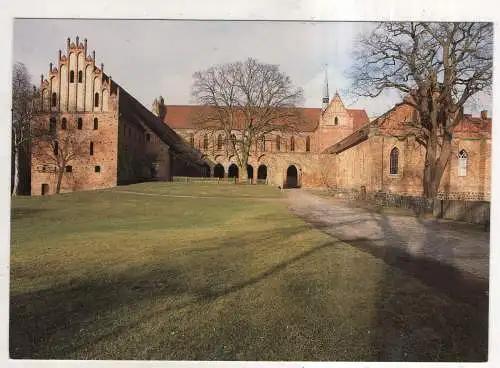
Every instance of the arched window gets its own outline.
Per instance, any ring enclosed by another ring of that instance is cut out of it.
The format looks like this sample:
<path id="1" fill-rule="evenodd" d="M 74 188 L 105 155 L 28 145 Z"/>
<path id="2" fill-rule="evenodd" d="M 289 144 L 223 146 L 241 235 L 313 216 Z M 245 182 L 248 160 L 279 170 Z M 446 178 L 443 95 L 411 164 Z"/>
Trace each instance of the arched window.
<path id="1" fill-rule="evenodd" d="M 91 157 L 94 153 L 94 143 L 92 142 L 90 142 L 89 149 L 89 154 Z"/>
<path id="2" fill-rule="evenodd" d="M 334 120 L 334 125 L 338 125 L 338 117 L 335 117 Z"/>
<path id="3" fill-rule="evenodd" d="M 94 118 L 94 130 L 97 130 L 98 128 L 98 118 Z"/>
<path id="4" fill-rule="evenodd" d="M 78 130 L 82 130 L 83 126 L 83 122 L 82 118 L 78 118 L 77 123 L 77 128 Z"/>
<path id="5" fill-rule="evenodd" d="M 193 146 L 194 146 L 194 135 L 192 132 L 189 137 L 190 144 Z"/>
<path id="6" fill-rule="evenodd" d="M 74 71 L 72 69 L 70 72 L 70 83 L 74 83 L 75 75 Z"/>
<path id="7" fill-rule="evenodd" d="M 96 92 L 95 94 L 94 101 L 94 106 L 97 107 L 99 106 L 99 93 Z"/>
<path id="8" fill-rule="evenodd" d="M 310 136 L 307 136 L 306 139 L 306 152 L 310 152 Z"/>
<path id="9" fill-rule="evenodd" d="M 459 165 L 458 176 L 463 177 L 465 177 L 467 174 L 467 165 L 468 155 L 466 151 L 462 149 L 459 153 L 458 155 L 459 161 Z"/>
<path id="10" fill-rule="evenodd" d="M 67 128 L 67 120 L 66 118 L 62 118 L 61 123 L 61 128 L 62 130 L 66 130 Z"/>
<path id="11" fill-rule="evenodd" d="M 217 149 L 220 150 L 222 149 L 223 143 L 223 139 L 222 134 L 219 134 L 217 138 Z"/>
<path id="12" fill-rule="evenodd" d="M 56 155 L 57 156 L 59 151 L 58 146 L 58 141 L 54 141 L 53 150 L 54 155 Z"/>
<path id="13" fill-rule="evenodd" d="M 208 149 L 208 136 L 206 133 L 203 138 L 203 149 Z"/>
<path id="14" fill-rule="evenodd" d="M 279 151 L 280 151 L 281 136 L 280 138 L 279 134 L 276 138 L 276 150 Z"/>
<path id="15" fill-rule="evenodd" d="M 290 139 L 290 150 L 293 152 L 295 149 L 295 141 L 293 135 Z"/>
<path id="16" fill-rule="evenodd" d="M 51 106 L 53 107 L 56 107 L 57 103 L 57 95 L 54 91 L 52 94 L 51 102 Z"/>
<path id="17" fill-rule="evenodd" d="M 394 147 L 391 151 L 390 156 L 390 174 L 393 175 L 397 175 L 398 173 L 398 166 L 399 152 L 398 148 Z"/>
<path id="18" fill-rule="evenodd" d="M 83 79 L 83 73 L 84 72 L 80 71 L 78 73 L 78 83 L 82 83 Z"/>

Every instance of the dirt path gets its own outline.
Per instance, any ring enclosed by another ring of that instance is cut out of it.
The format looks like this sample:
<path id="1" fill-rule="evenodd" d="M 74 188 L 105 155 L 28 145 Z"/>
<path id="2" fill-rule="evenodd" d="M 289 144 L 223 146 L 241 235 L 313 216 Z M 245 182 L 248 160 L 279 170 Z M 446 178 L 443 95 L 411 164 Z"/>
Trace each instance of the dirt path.
<path id="1" fill-rule="evenodd" d="M 389 215 L 373 213 L 361 208 L 353 208 L 342 202 L 330 201 L 302 190 L 287 190 L 286 193 L 291 211 L 325 232 L 337 238 L 366 250 L 392 264 L 405 268 L 434 283 L 442 283 L 442 288 L 462 286 L 449 284 L 465 280 L 475 283 L 479 281 L 481 285 L 469 285 L 474 288 L 486 288 L 489 272 L 489 233 L 479 226 L 452 221 L 419 218 L 407 216 Z"/>

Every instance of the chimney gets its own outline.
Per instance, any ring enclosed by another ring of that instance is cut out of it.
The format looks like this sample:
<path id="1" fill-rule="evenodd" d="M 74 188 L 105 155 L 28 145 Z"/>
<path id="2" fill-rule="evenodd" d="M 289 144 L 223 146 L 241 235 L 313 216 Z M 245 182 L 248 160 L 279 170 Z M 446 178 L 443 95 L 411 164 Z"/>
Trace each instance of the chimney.
<path id="1" fill-rule="evenodd" d="M 486 110 L 482 110 L 480 114 L 481 118 L 481 119 L 486 120 L 488 119 L 488 111 Z"/>
<path id="2" fill-rule="evenodd" d="M 67 41 L 67 54 L 69 58 L 70 43 L 70 39 L 68 36 Z"/>
<path id="3" fill-rule="evenodd" d="M 76 36 L 76 46 L 79 47 L 79 36 Z"/>
<path id="4" fill-rule="evenodd" d="M 95 50 L 93 50 L 92 54 L 93 64 L 95 68 Z"/>
<path id="5" fill-rule="evenodd" d="M 87 57 L 87 40 L 85 37 L 84 42 L 84 54 L 86 60 Z"/>

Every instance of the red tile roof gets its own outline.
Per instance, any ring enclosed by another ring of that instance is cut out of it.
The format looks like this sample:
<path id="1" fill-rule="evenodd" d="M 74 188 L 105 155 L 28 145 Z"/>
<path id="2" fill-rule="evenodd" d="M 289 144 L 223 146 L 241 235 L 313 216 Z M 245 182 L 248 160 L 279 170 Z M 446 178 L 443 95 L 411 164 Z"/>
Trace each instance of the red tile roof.
<path id="1" fill-rule="evenodd" d="M 477 137 L 486 135 L 491 137 L 492 129 L 492 118 L 484 119 L 477 117 L 466 116 L 454 129 L 454 133 L 459 133 L 460 136 L 469 137 Z"/>
<path id="2" fill-rule="evenodd" d="M 365 110 L 359 109 L 347 109 L 348 113 L 352 118 L 353 116 L 353 129 L 356 130 L 365 124 L 369 122 L 369 119 L 367 114 Z"/>
<path id="3" fill-rule="evenodd" d="M 193 122 L 196 115 L 201 114 L 206 107 L 198 105 L 166 105 L 167 112 L 165 117 L 164 122 L 174 129 L 192 129 L 195 127 Z M 303 117 L 299 127 L 299 131 L 308 132 L 314 131 L 317 128 L 322 109 L 320 108 L 297 108 Z M 357 109 L 347 109 L 349 115 L 353 117 L 354 131 L 369 121 L 368 117 L 365 110 Z"/>
<path id="4" fill-rule="evenodd" d="M 199 105 L 166 105 L 166 115 L 163 122 L 167 124 L 174 129 L 191 129 L 195 128 L 194 120 L 197 115 L 202 114 L 204 110 L 206 111 L 207 107 Z M 317 127 L 321 110 L 320 108 L 298 108 L 298 110 L 302 116 L 302 118 L 299 127 L 298 126 L 299 131 L 314 131 Z"/>

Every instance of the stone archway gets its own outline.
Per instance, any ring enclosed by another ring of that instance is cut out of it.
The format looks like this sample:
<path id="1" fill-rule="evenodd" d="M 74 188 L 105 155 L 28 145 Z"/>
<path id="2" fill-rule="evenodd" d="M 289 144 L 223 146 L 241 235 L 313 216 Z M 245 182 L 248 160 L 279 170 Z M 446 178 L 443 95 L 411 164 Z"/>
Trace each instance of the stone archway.
<path id="1" fill-rule="evenodd" d="M 230 165 L 228 169 L 228 178 L 237 178 L 239 177 L 239 173 L 238 166 L 234 163 Z"/>
<path id="2" fill-rule="evenodd" d="M 285 187 L 290 188 L 296 188 L 300 186 L 299 181 L 299 174 L 298 170 L 295 165 L 290 165 L 287 169 L 286 176 Z"/>
<path id="3" fill-rule="evenodd" d="M 215 178 L 224 178 L 225 170 L 223 165 L 219 163 L 215 165 L 214 168 L 213 174 Z"/>
<path id="4" fill-rule="evenodd" d="M 253 166 L 252 166 L 249 164 L 247 164 L 247 176 L 249 180 L 253 180 L 254 175 L 254 171 Z"/>
<path id="5" fill-rule="evenodd" d="M 267 178 L 267 166 L 263 164 L 260 164 L 257 171 L 257 180 L 266 180 Z"/>
<path id="6" fill-rule="evenodd" d="M 204 164 L 203 167 L 202 172 L 202 176 L 205 177 L 210 177 L 210 166 L 208 164 Z"/>

